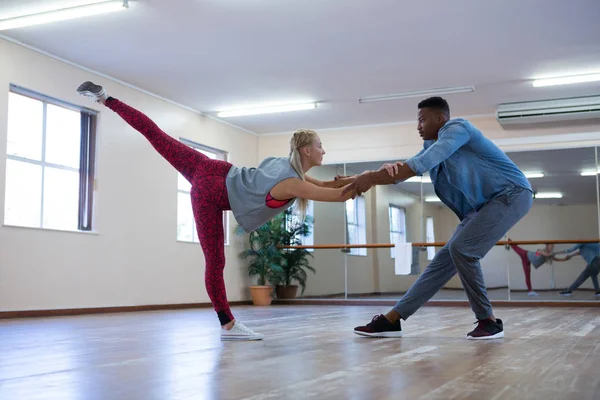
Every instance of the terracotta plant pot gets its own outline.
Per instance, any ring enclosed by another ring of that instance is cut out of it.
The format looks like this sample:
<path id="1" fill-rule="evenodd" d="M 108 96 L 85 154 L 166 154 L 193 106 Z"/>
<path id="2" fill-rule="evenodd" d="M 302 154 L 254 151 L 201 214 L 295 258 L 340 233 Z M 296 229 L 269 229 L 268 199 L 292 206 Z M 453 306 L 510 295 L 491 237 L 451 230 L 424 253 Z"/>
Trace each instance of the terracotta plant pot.
<path id="1" fill-rule="evenodd" d="M 271 294 L 273 290 L 273 286 L 250 286 L 250 290 L 252 299 L 254 305 L 261 306 L 267 306 L 271 304 L 272 300 Z"/>
<path id="2" fill-rule="evenodd" d="M 276 292 L 277 298 L 282 299 L 289 299 L 296 298 L 297 293 L 298 285 L 277 285 L 276 288 Z"/>

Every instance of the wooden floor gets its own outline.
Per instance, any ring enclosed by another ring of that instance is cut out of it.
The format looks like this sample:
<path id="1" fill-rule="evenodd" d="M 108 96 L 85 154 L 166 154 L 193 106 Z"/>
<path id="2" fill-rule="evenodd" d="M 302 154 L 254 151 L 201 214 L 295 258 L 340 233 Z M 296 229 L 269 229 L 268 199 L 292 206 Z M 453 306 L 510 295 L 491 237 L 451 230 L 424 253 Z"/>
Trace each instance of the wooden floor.
<path id="1" fill-rule="evenodd" d="M 220 342 L 217 319 L 210 309 L 7 320 L 0 321 L 0 399 L 20 400 L 55 399 L 65 400 L 160 399 L 474 399 L 545 399 L 600 399 L 600 308 L 497 308 L 497 315 L 505 321 L 506 338 L 492 341 L 466 341 L 463 336 L 474 327 L 474 318 L 468 308 L 424 307 L 403 325 L 405 336 L 400 339 L 373 339 L 358 337 L 352 333 L 353 326 L 367 322 L 375 314 L 386 311 L 387 307 L 357 306 L 275 306 L 264 307 L 235 307 L 236 316 L 251 328 L 265 334 L 265 340 L 258 342 Z"/>

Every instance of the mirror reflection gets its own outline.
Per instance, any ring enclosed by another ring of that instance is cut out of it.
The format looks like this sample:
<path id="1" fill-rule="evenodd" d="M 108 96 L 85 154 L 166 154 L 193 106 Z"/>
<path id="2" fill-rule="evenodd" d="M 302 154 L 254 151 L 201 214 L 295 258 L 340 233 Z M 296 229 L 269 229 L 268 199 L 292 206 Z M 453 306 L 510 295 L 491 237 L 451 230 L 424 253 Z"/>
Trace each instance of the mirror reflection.
<path id="1" fill-rule="evenodd" d="M 540 241 L 539 244 L 518 245 L 511 242 L 507 247 L 510 285 L 510 299 L 515 300 L 590 300 L 595 298 L 598 288 L 594 286 L 600 266 L 600 260 L 595 260 L 600 250 L 598 243 L 585 243 L 599 237 L 597 184 L 596 147 L 508 153 L 509 157 L 526 173 L 535 192 L 534 203 L 529 213 L 509 231 L 508 238 L 513 241 Z M 571 243 L 554 243 L 554 241 L 571 241 Z"/>
<path id="2" fill-rule="evenodd" d="M 600 264 L 600 246 L 593 242 L 600 236 L 599 225 L 597 173 L 597 147 L 511 152 L 507 154 L 527 176 L 535 192 L 534 203 L 528 214 L 512 228 L 503 240 L 511 243 L 496 246 L 480 261 L 490 300 L 537 300 L 570 301 L 598 299 L 600 295 L 597 280 Z M 460 220 L 436 196 L 429 176 L 422 176 L 392 185 L 376 186 L 361 196 L 343 203 L 311 203 L 308 214 L 315 220 L 312 234 L 301 240 L 305 244 L 394 244 L 394 247 L 351 249 L 347 251 L 336 249 L 313 249 L 309 261 L 317 272 L 308 274 L 304 293 L 298 293 L 299 298 L 333 298 L 398 300 L 410 287 L 441 247 L 422 247 L 422 243 L 445 243 L 450 239 Z M 311 170 L 310 175 L 322 180 L 332 180 L 338 175 L 352 175 L 379 168 L 384 164 L 403 160 L 384 160 L 369 162 L 324 165 Z M 467 300 L 460 278 L 456 274 L 431 300 Z"/>

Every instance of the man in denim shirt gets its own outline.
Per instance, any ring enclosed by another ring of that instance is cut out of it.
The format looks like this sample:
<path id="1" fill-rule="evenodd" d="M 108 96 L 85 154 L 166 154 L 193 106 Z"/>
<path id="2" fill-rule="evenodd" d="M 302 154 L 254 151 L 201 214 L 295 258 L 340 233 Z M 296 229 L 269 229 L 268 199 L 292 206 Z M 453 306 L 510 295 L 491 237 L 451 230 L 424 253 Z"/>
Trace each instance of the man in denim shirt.
<path id="1" fill-rule="evenodd" d="M 567 249 L 553 253 L 556 254 L 569 254 L 566 258 L 558 261 L 565 261 L 579 254 L 585 260 L 587 265 L 585 269 L 573 283 L 570 287 L 565 290 L 560 292 L 561 295 L 570 296 L 572 295 L 572 291 L 575 290 L 589 278 L 591 278 L 595 291 L 596 296 L 600 296 L 600 288 L 598 280 L 598 276 L 600 272 L 600 244 L 596 243 L 581 243 Z"/>
<path id="2" fill-rule="evenodd" d="M 504 337 L 502 321 L 494 316 L 489 302 L 481 268 L 480 261 L 492 248 L 530 209 L 533 201 L 533 192 L 527 179 L 515 164 L 495 145 L 468 121 L 461 119 L 450 119 L 449 104 L 441 97 L 432 97 L 418 104 L 418 131 L 424 142 L 424 149 L 404 163 L 397 163 L 393 168 L 387 165 L 376 171 L 368 171 L 358 176 L 345 191 L 354 191 L 358 196 L 375 185 L 392 184 L 429 171 L 437 195 L 458 217 L 461 221 L 448 243 L 442 248 L 408 291 L 388 314 L 376 316 L 365 326 L 355 327 L 354 332 L 359 335 L 377 337 L 402 337 L 400 319 L 407 319 L 432 297 L 458 272 L 472 309 L 478 321 L 478 326 L 467 334 L 467 339 L 489 339 Z"/>

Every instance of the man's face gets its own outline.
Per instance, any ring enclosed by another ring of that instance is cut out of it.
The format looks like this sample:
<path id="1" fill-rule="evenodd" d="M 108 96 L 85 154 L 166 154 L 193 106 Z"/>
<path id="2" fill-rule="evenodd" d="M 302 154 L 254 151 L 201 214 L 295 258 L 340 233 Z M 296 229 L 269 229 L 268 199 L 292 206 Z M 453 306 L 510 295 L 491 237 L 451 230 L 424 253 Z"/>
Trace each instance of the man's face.
<path id="1" fill-rule="evenodd" d="M 439 129 L 446 123 L 446 119 L 442 112 L 438 110 L 429 108 L 423 108 L 418 110 L 418 124 L 417 128 L 420 136 L 425 140 L 437 140 L 438 136 Z"/>

